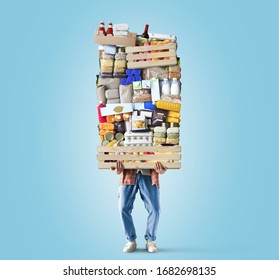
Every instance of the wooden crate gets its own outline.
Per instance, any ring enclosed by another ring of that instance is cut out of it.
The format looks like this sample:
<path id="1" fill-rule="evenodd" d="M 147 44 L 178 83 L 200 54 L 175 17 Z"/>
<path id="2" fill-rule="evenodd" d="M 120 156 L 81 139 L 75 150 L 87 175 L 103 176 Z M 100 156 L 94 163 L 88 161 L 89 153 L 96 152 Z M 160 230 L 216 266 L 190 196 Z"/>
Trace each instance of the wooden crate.
<path id="1" fill-rule="evenodd" d="M 138 68 L 144 68 L 158 66 L 168 66 L 175 65 L 177 64 L 177 60 L 176 51 L 177 47 L 176 43 L 168 43 L 170 44 L 152 45 L 146 46 L 130 47 L 126 47 L 126 51 L 127 55 L 126 58 L 128 62 L 127 64 L 127 68 L 133 69 Z M 157 58 L 162 58 L 165 57 L 169 57 L 169 59 L 162 60 L 140 61 L 135 61 L 137 60 Z M 150 52 L 151 53 L 140 53 L 143 52 L 148 52 L 149 50 Z M 138 53 L 139 51 L 139 54 L 135 54 L 133 53 Z M 156 51 L 157 52 L 152 52 L 150 51 Z"/>
<path id="2" fill-rule="evenodd" d="M 169 169 L 180 169 L 181 165 L 180 161 L 181 159 L 181 146 L 120 146 L 114 147 L 98 146 L 98 153 L 97 157 L 98 161 L 98 169 L 108 169 L 111 167 L 115 167 L 115 161 L 119 160 L 123 162 L 125 169 L 153 169 L 154 165 L 154 162 L 160 162 Z M 156 154 L 142 154 L 145 152 L 152 152 Z"/>
<path id="3" fill-rule="evenodd" d="M 94 37 L 94 43 L 102 45 L 107 45 L 126 46 L 135 46 L 136 44 L 136 33 L 133 33 L 129 32 L 128 37 L 121 37 L 109 36 L 99 35 L 98 31 L 96 31 Z"/>

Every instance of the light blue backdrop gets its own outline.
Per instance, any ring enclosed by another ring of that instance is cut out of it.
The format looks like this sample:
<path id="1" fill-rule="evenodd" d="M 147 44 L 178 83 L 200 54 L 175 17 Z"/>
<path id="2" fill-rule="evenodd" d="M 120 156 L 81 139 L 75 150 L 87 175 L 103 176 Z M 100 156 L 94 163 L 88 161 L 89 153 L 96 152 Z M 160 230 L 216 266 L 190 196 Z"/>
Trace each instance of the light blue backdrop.
<path id="1" fill-rule="evenodd" d="M 139 1 L 129 5 L 118 1 L 29 1 L 2 2 L 0 9 L 1 133 L 0 259 L 279 259 L 278 199 L 279 195 L 278 168 L 278 18 L 276 1 L 175 1 L 162 5 L 163 1 Z M 150 32 L 174 34 L 178 37 L 179 49 L 183 71 L 183 99 L 181 143 L 183 150 L 182 169 L 169 172 L 161 177 L 161 218 L 158 230 L 157 243 L 160 250 L 158 254 L 148 254 L 143 250 L 146 213 L 139 196 L 134 209 L 134 215 L 137 228 L 139 251 L 133 254 L 125 254 L 121 252 L 125 241 L 118 215 L 117 204 L 118 176 L 108 171 L 98 171 L 96 163 L 96 148 L 98 144 L 95 87 L 95 76 L 98 71 L 97 46 L 93 44 L 93 34 L 100 21 L 129 24 L 131 31 L 142 33 L 145 24 L 149 22 Z"/>

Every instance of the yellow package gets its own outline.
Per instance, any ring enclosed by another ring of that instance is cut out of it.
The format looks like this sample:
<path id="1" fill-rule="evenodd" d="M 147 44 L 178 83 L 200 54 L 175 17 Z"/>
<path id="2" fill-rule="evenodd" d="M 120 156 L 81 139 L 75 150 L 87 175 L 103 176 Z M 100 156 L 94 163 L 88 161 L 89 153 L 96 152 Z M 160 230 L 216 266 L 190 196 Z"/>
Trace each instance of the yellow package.
<path id="1" fill-rule="evenodd" d="M 100 123 L 99 126 L 100 129 L 110 130 L 114 130 L 114 124 L 112 123 Z"/>
<path id="2" fill-rule="evenodd" d="M 156 102 L 156 107 L 162 109 L 171 111 L 180 112 L 181 106 L 181 104 L 179 103 L 175 103 L 162 100 L 160 100 Z"/>
<path id="3" fill-rule="evenodd" d="M 180 118 L 180 113 L 178 112 L 172 111 L 168 111 L 167 113 L 167 117 Z"/>
<path id="4" fill-rule="evenodd" d="M 110 133 L 115 134 L 115 131 L 112 130 L 100 129 L 99 134 L 101 136 L 105 135 L 107 132 L 112 132 Z"/>
<path id="5" fill-rule="evenodd" d="M 180 123 L 180 119 L 178 118 L 171 117 L 167 117 L 166 120 L 166 122 L 173 123 Z"/>

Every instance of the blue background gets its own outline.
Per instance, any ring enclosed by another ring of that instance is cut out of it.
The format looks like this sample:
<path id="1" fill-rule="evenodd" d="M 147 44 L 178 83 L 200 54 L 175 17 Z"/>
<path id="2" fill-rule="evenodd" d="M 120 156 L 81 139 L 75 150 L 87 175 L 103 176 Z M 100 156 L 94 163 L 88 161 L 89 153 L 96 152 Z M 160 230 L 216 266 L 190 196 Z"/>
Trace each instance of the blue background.
<path id="1" fill-rule="evenodd" d="M 278 101 L 278 6 L 275 1 L 175 1 L 162 5 L 163 1 L 140 1 L 130 5 L 118 1 L 29 1 L 1 2 L 0 7 L 1 133 L 0 259 L 279 259 L 278 196 Z M 134 216 L 137 229 L 139 250 L 133 254 L 123 254 L 122 250 L 125 240 L 118 215 L 117 200 L 118 176 L 109 171 L 97 170 L 96 149 L 98 144 L 95 87 L 95 76 L 98 71 L 97 45 L 93 45 L 93 34 L 100 21 L 118 23 L 128 23 L 131 31 L 142 33 L 145 24 L 150 23 L 150 32 L 174 34 L 178 37 L 179 49 L 183 71 L 183 118 L 181 134 L 183 152 L 182 169 L 170 171 L 161 177 L 161 218 L 158 230 L 157 243 L 160 251 L 156 254 L 147 254 L 144 249 L 144 237 L 146 213 L 139 195 L 135 205 Z"/>

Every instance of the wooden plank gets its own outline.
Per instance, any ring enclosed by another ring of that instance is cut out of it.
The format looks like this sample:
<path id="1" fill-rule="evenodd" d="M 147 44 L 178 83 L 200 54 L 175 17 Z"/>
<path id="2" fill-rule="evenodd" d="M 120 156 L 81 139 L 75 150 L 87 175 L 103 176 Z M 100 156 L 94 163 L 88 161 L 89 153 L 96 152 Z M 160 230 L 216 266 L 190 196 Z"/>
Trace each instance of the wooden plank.
<path id="1" fill-rule="evenodd" d="M 139 68 L 145 68 L 159 66 L 167 66 L 176 65 L 177 63 L 177 58 L 175 57 L 176 58 L 171 58 L 167 60 L 161 60 L 151 61 L 133 62 L 129 62 L 128 60 L 127 67 L 128 68 L 132 69 Z"/>
<path id="2" fill-rule="evenodd" d="M 96 31 L 94 37 L 94 42 L 95 44 L 108 45 L 127 46 L 135 46 L 136 44 L 136 33 L 132 33 L 130 32 L 128 33 L 128 37 L 122 37 L 108 36 L 98 35 L 98 31 Z"/>
<path id="3" fill-rule="evenodd" d="M 181 154 L 175 154 L 177 153 L 171 154 L 164 154 L 144 155 L 131 155 L 127 154 L 121 155 L 117 154 L 119 155 L 112 154 L 114 155 L 101 153 L 97 155 L 97 157 L 99 161 L 104 160 L 121 160 L 125 161 L 126 160 L 151 160 L 156 161 L 175 160 L 180 160 L 181 158 Z"/>
<path id="4" fill-rule="evenodd" d="M 165 52 L 145 53 L 147 54 L 128 54 L 126 57 L 126 58 L 128 61 L 132 60 L 147 59 L 152 58 L 167 57 L 171 57 L 176 56 L 176 51 L 174 50 L 169 50 Z"/>
<path id="5" fill-rule="evenodd" d="M 145 163 L 139 162 L 133 162 L 125 163 L 124 161 L 124 168 L 127 169 L 153 169 L 154 167 L 154 163 L 150 162 L 143 162 Z M 163 165 L 169 169 L 180 169 L 181 167 L 181 163 L 179 162 L 174 162 L 170 163 L 164 163 Z M 115 162 L 104 163 L 102 162 L 98 162 L 98 168 L 101 169 L 110 169 L 110 167 L 115 167 Z"/>
<path id="6" fill-rule="evenodd" d="M 97 147 L 97 151 L 100 152 L 115 152 L 113 153 L 120 152 L 181 152 L 181 146 L 177 146 L 179 145 L 175 146 L 118 146 L 114 147 L 100 146 Z"/>
<path id="7" fill-rule="evenodd" d="M 170 43 L 168 44 L 152 45 L 146 46 L 130 47 L 126 47 L 125 50 L 127 54 L 135 52 L 142 52 L 156 50 L 177 49 L 177 44 L 175 43 Z"/>

